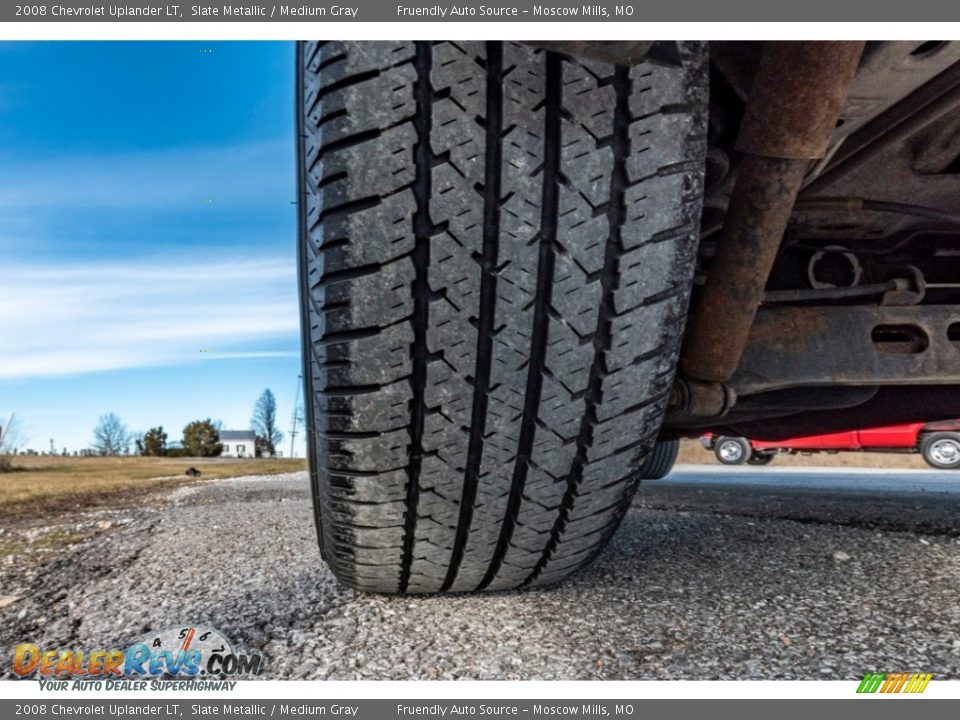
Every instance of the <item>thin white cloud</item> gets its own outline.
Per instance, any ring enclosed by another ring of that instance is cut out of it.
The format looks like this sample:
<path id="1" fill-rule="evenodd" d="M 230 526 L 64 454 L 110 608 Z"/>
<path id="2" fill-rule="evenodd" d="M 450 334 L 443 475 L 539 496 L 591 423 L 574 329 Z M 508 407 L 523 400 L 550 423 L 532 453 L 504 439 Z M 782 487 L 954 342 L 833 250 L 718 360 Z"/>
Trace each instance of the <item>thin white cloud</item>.
<path id="1" fill-rule="evenodd" d="M 289 358 L 300 357 L 299 351 L 240 351 L 238 352 L 220 352 L 204 353 L 204 359 L 213 360 L 248 359 L 264 359 Z"/>
<path id="2" fill-rule="evenodd" d="M 154 150 L 124 153 L 81 155 L 26 161 L 0 155 L 0 216 L 44 208 L 58 213 L 73 208 L 123 209 L 134 208 L 158 210 L 243 205 L 253 204 L 260 207 L 292 200 L 293 176 L 293 148 L 288 140 L 275 140 L 206 148 L 159 148 Z M 289 172 L 289 182 L 278 182 L 278 173 Z"/>
<path id="3" fill-rule="evenodd" d="M 218 359 L 237 359 L 245 357 L 280 357 L 294 354 L 256 348 L 256 344 L 280 340 L 295 340 L 298 326 L 295 266 L 287 259 L 249 257 L 237 260 L 194 256 L 186 258 L 139 259 L 112 263 L 73 261 L 62 269 L 33 263 L 0 265 L 0 379 L 50 376 Z"/>

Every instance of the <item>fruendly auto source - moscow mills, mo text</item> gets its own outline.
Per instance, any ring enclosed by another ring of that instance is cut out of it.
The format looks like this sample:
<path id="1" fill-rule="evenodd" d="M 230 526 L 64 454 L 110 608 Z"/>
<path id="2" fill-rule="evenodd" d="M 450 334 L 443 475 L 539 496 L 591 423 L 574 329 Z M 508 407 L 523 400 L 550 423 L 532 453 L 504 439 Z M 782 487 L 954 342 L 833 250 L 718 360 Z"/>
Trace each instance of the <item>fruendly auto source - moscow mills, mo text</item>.
<path id="1" fill-rule="evenodd" d="M 477 6 L 457 5 L 442 5 L 418 6 L 397 4 L 397 18 L 435 17 L 440 19 L 466 17 L 520 17 L 524 16 L 543 17 L 581 17 L 606 18 L 616 16 L 628 17 L 633 15 L 635 8 L 631 5 L 616 5 L 611 7 L 600 5 L 587 5 L 568 7 L 556 7 L 541 5 L 534 5 L 529 10 L 511 6 L 499 6 L 481 5 Z"/>

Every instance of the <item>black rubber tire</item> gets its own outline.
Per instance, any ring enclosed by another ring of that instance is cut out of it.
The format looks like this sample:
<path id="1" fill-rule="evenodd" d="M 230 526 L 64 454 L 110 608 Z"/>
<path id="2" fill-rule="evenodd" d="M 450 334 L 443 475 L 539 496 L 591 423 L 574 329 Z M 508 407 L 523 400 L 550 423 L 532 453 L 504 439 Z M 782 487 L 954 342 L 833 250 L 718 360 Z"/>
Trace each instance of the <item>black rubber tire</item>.
<path id="1" fill-rule="evenodd" d="M 506 589 L 557 582 L 592 559 L 610 539 L 632 499 L 642 465 L 658 433 L 674 372 L 691 285 L 702 196 L 707 100 L 706 52 L 704 43 L 657 43 L 650 61 L 630 69 L 568 58 L 517 43 L 311 42 L 298 44 L 300 286 L 311 472 L 323 556 L 341 582 L 354 588 L 385 593 L 427 593 Z"/>
<path id="2" fill-rule="evenodd" d="M 775 453 L 754 451 L 746 462 L 750 465 L 759 466 L 765 466 L 770 464 L 775 457 Z"/>
<path id="3" fill-rule="evenodd" d="M 960 433 L 952 432 L 932 432 L 922 437 L 920 445 L 920 451 L 925 461 L 932 467 L 939 469 L 955 469 L 960 467 L 960 456 L 952 462 L 945 462 L 940 454 L 938 454 L 936 449 L 938 444 L 949 443 L 956 446 L 960 446 Z"/>
<path id="4" fill-rule="evenodd" d="M 714 454 L 719 462 L 726 465 L 740 465 L 745 463 L 752 455 L 752 449 L 749 443 L 746 439 L 739 437 L 720 437 L 715 440 L 714 447 Z M 740 451 L 738 455 L 734 456 L 724 451 L 727 445 L 738 446 Z"/>
<path id="5" fill-rule="evenodd" d="M 678 439 L 671 439 L 657 442 L 647 458 L 640 475 L 642 480 L 658 480 L 667 476 L 672 469 L 678 456 L 680 443 Z"/>

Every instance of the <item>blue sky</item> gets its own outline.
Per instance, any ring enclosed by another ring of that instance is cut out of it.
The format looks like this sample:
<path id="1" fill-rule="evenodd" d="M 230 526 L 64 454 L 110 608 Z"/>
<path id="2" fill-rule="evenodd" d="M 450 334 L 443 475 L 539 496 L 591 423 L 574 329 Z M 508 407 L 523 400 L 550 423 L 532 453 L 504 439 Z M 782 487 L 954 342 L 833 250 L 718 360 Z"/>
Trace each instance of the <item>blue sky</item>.
<path id="1" fill-rule="evenodd" d="M 288 430 L 299 372 L 295 251 L 293 76 L 292 43 L 84 42 L 0 43 L 0 417 L 16 411 L 27 447 L 77 450 L 89 446 L 98 415 L 115 411 L 133 432 L 162 424 L 173 439 L 191 419 L 211 417 L 230 429 L 247 429 L 253 404 L 264 387 L 275 391 L 282 430 Z"/>

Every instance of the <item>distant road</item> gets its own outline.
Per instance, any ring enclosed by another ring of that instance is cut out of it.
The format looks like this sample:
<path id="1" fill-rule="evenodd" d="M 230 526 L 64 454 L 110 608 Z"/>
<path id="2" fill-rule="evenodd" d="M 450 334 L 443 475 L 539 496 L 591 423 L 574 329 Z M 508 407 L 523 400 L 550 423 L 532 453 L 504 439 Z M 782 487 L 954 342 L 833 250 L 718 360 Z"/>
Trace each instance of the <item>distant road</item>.
<path id="1" fill-rule="evenodd" d="M 960 536 L 960 472 L 928 470 L 911 471 L 858 468 L 808 468 L 767 466 L 762 468 L 735 466 L 680 465 L 666 479 L 643 484 L 637 501 L 649 507 L 667 509 L 693 509 L 710 512 L 796 520 L 914 532 L 929 532 Z"/>

